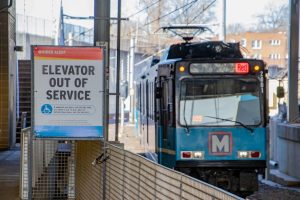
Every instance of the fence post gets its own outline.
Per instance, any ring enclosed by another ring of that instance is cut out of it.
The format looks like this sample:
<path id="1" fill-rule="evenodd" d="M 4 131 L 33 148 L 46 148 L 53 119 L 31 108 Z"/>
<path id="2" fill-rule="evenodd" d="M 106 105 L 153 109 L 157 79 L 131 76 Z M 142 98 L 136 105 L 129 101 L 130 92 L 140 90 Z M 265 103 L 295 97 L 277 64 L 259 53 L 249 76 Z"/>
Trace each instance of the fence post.
<path id="1" fill-rule="evenodd" d="M 102 175 L 103 177 L 102 176 L 103 181 L 102 179 L 103 188 L 102 199 L 105 200 L 106 198 L 106 163 L 105 161 L 101 164 L 103 164 L 102 167 Z M 107 147 L 106 141 L 107 143 L 106 139 L 103 143 L 103 158 L 105 159 L 107 155 L 106 154 L 106 147 L 107 149 L 106 145 Z"/>
<path id="2" fill-rule="evenodd" d="M 26 126 L 27 120 L 27 112 L 22 112 L 21 117 L 21 130 L 25 128 L 26 128 L 27 124 Z"/>
<path id="3" fill-rule="evenodd" d="M 28 199 L 29 191 L 28 192 L 29 187 L 29 183 L 28 164 L 29 154 L 28 156 L 29 151 L 28 146 L 29 148 L 29 138 L 28 129 L 26 130 L 22 130 L 21 133 L 21 145 L 20 166 L 21 164 L 20 173 L 20 195 L 19 195 L 21 199 Z"/>
<path id="4" fill-rule="evenodd" d="M 33 193 L 32 188 L 32 173 L 33 157 L 33 143 L 32 139 L 34 138 L 32 138 L 33 132 L 32 134 L 32 129 L 30 129 L 30 131 L 28 133 L 28 199 L 31 200 L 32 198 Z"/>

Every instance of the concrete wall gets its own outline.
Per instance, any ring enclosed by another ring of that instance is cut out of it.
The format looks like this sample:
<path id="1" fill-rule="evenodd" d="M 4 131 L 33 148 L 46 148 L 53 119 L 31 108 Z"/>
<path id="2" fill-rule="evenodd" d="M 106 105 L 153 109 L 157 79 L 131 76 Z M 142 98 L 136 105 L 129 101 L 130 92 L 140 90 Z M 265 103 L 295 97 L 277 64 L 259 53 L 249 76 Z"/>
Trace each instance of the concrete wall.
<path id="1" fill-rule="evenodd" d="M 270 159 L 278 162 L 278 170 L 283 173 L 292 177 L 300 179 L 300 160 L 299 162 L 300 154 L 300 124 L 293 124 L 283 123 L 277 118 L 273 117 L 270 122 Z"/>
<path id="2" fill-rule="evenodd" d="M 14 50 L 15 42 L 15 5 L 13 5 L 7 12 L 7 10 L 0 13 L 0 149 L 8 148 L 14 145 L 15 137 L 15 125 L 16 123 L 15 110 L 16 94 L 15 96 L 16 80 L 16 59 Z"/>
<path id="3" fill-rule="evenodd" d="M 54 39 L 46 36 L 33 35 L 28 33 L 17 32 L 16 34 L 17 42 L 18 45 L 23 46 L 23 51 L 17 53 L 19 61 L 20 60 L 30 60 L 31 58 L 31 45 L 54 45 L 55 42 Z"/>
<path id="4" fill-rule="evenodd" d="M 277 133 L 276 131 L 277 138 L 276 138 L 278 146 L 276 156 L 277 154 L 277 159 L 279 163 L 279 170 L 284 173 L 286 174 L 294 177 L 300 179 L 300 160 L 299 162 L 300 154 L 300 125 L 298 124 L 289 124 L 279 123 L 277 126 Z"/>

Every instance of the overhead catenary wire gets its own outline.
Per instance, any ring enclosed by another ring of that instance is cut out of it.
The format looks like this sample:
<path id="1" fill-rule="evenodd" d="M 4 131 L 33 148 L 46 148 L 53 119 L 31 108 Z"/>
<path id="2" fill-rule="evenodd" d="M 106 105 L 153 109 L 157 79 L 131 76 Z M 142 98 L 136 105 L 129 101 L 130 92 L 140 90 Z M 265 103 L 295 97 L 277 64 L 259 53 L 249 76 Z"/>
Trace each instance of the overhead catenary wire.
<path id="1" fill-rule="evenodd" d="M 127 17 L 128 18 L 130 18 L 148 9 L 160 2 L 162 0 L 158 0 L 152 3 L 153 4 L 148 5 L 144 8 L 135 13 L 132 14 Z"/>
<path id="2" fill-rule="evenodd" d="M 158 17 L 158 18 L 155 19 L 149 22 L 144 24 L 143 26 L 145 26 L 149 25 L 170 15 L 192 4 L 193 4 L 199 0 L 194 0 L 192 1 L 187 3 L 182 6 L 177 8 L 170 12 Z M 138 29 L 135 29 L 131 31 L 127 34 L 130 35 Z"/>
<path id="3" fill-rule="evenodd" d="M 199 0 L 193 0 L 177 8 L 172 11 L 161 16 L 151 21 L 144 24 L 144 26 L 150 25 L 151 24 L 176 12 L 180 10 L 180 9 L 184 9 L 184 11 L 188 10 L 190 8 L 195 5 L 196 2 L 199 2 Z M 142 9 L 128 16 L 127 18 L 130 18 L 150 8 L 158 3 L 163 0 L 158 0 L 148 5 Z M 190 24 L 193 22 L 202 14 L 216 2 L 216 0 L 214 0 L 210 3 L 199 12 L 192 20 L 187 23 Z M 72 38 L 73 40 L 78 37 L 94 29 L 92 28 L 91 28 L 77 35 Z M 136 31 L 136 27 L 135 29 L 129 32 L 128 35 L 130 35 L 134 32 Z M 69 39 L 66 40 L 66 41 L 67 42 Z M 156 30 L 155 32 L 157 32 Z"/>
<path id="4" fill-rule="evenodd" d="M 202 14 L 216 2 L 216 0 L 214 0 L 211 2 L 199 12 L 200 13 L 196 15 L 191 21 L 186 24 L 189 25 L 194 21 Z M 189 6 L 187 6 L 189 7 L 184 10 L 186 10 L 191 7 L 195 5 L 193 4 Z M 155 31 L 156 32 L 160 30 L 160 29 L 160 28 Z M 198 0 L 195 2 L 194 2 L 195 4 Z"/>
<path id="5" fill-rule="evenodd" d="M 190 2 L 186 4 L 185 4 L 182 6 L 178 8 L 177 8 L 174 10 L 159 17 L 158 18 L 151 21 L 143 25 L 146 26 L 159 20 L 172 14 L 180 10 L 181 9 L 182 9 L 192 4 L 193 4 L 199 0 L 194 0 Z"/>
<path id="6" fill-rule="evenodd" d="M 196 2 L 199 2 L 199 0 L 197 0 L 185 8 L 182 12 L 183 13 L 187 12 L 189 8 L 190 9 L 193 5 L 194 6 Z M 172 19 L 174 20 L 179 16 L 176 16 Z"/>
<path id="7" fill-rule="evenodd" d="M 213 1 L 204 8 L 203 8 L 201 12 L 198 12 L 200 13 L 196 15 L 188 24 L 194 23 L 192 22 L 194 21 L 202 14 L 216 2 L 216 0 L 213 0 Z"/>

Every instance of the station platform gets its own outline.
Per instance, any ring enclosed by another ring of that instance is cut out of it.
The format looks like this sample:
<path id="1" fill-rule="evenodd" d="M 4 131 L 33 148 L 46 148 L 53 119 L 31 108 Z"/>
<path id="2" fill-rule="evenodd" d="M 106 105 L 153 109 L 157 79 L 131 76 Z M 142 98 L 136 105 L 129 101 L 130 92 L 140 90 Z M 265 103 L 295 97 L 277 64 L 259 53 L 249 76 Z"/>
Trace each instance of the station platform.
<path id="1" fill-rule="evenodd" d="M 123 127 L 123 131 L 121 131 L 122 129 L 122 127 L 120 127 L 119 138 L 118 136 L 119 141 L 123 146 L 124 144 L 124 149 L 132 152 L 137 154 L 141 154 L 144 153 L 144 148 L 142 148 L 139 137 L 138 136 L 135 132 L 135 125 L 133 124 L 127 124 Z M 114 141 L 115 139 L 115 126 L 110 124 L 109 127 L 109 141 Z"/>
<path id="2" fill-rule="evenodd" d="M 12 149 L 4 151 L 0 151 L 0 199 L 3 200 L 15 200 L 19 199 L 19 189 L 20 167 L 20 147 L 17 147 Z"/>

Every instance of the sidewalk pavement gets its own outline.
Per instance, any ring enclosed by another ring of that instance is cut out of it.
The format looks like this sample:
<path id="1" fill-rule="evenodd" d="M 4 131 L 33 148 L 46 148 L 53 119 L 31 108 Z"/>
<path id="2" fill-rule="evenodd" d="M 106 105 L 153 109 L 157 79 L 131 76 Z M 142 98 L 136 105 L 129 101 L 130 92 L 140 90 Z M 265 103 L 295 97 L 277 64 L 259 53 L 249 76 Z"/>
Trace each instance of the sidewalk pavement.
<path id="1" fill-rule="evenodd" d="M 122 127 L 118 127 L 120 128 L 119 135 L 118 140 L 119 138 L 119 142 L 124 144 L 124 149 L 132 152 L 137 154 L 144 153 L 144 149 L 141 145 L 140 141 L 140 137 L 137 135 L 135 125 L 133 124 L 129 124 L 124 125 L 123 130 L 122 132 Z M 112 124 L 110 124 L 109 127 L 109 141 L 114 141 L 115 139 L 115 126 Z"/>
<path id="2" fill-rule="evenodd" d="M 20 148 L 18 147 L 16 148 L 4 151 L 0 151 L 0 199 L 3 200 L 15 200 L 19 199 L 19 189 L 20 167 Z"/>

